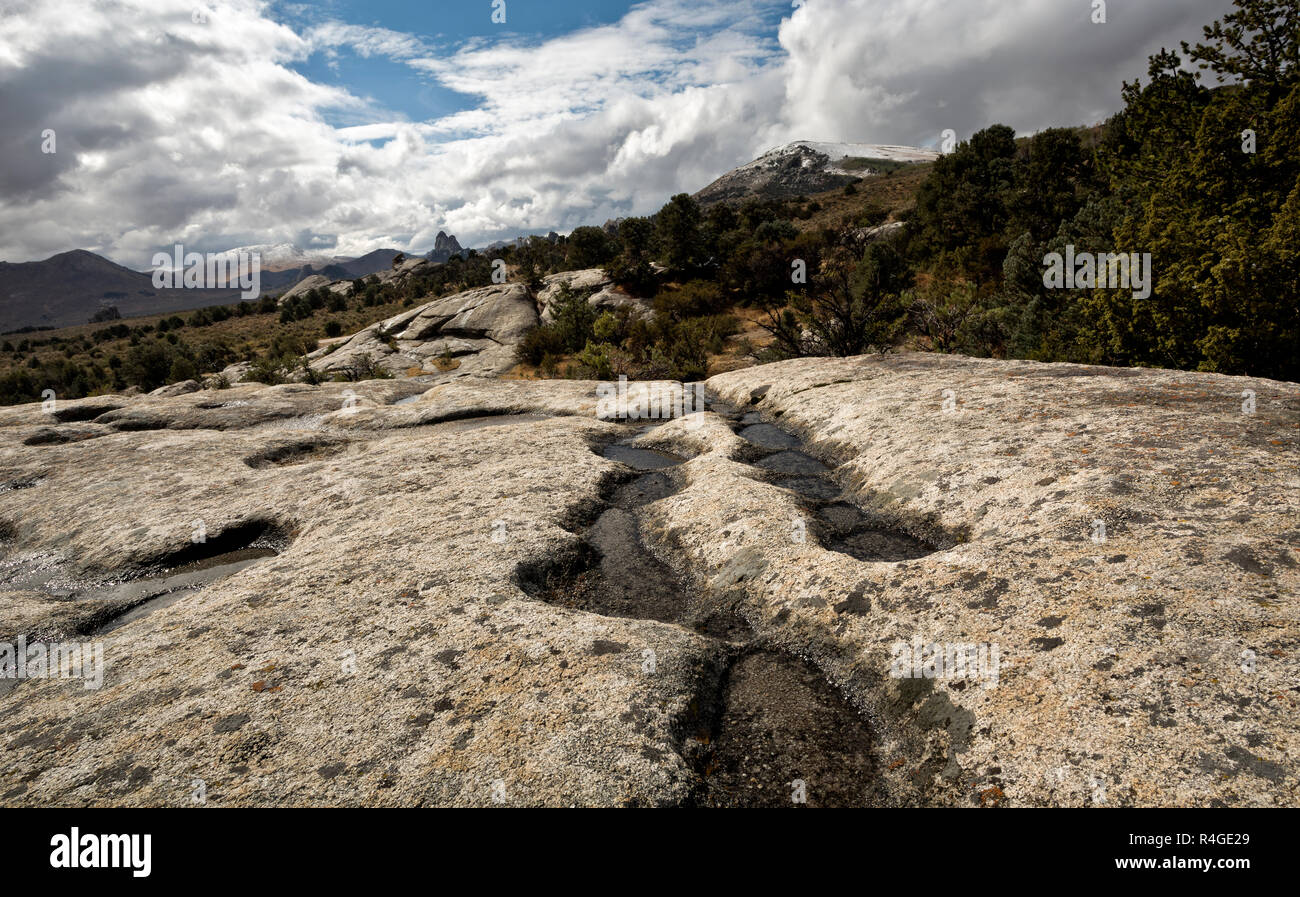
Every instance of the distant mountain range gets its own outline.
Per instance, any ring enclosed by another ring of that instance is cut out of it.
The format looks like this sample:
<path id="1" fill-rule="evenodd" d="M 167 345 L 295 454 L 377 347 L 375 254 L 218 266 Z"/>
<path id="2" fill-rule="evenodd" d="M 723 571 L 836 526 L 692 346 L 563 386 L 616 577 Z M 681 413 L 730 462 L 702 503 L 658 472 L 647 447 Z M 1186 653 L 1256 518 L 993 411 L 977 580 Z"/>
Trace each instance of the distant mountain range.
<path id="1" fill-rule="evenodd" d="M 152 272 L 134 271 L 84 249 L 57 254 L 45 260 L 19 263 L 0 262 L 0 332 L 26 328 L 70 326 L 89 322 L 96 314 L 111 306 L 123 317 L 185 311 L 211 305 L 237 302 L 240 298 L 238 289 L 206 289 L 154 288 Z M 388 269 L 399 251 L 394 249 L 377 249 L 359 258 L 310 256 L 288 243 L 230 249 L 225 255 L 241 251 L 262 253 L 261 290 L 265 293 L 277 293 L 313 274 L 323 274 L 332 279 L 352 279 Z"/>
<path id="2" fill-rule="evenodd" d="M 59 327 L 86 323 L 98 312 L 108 306 L 116 307 L 123 317 L 185 310 L 237 300 L 238 290 L 208 289 L 158 289 L 153 286 L 151 274 L 134 271 L 88 251 L 78 249 L 58 254 L 42 261 L 15 263 L 0 262 L 0 332 L 29 327 Z"/>
<path id="3" fill-rule="evenodd" d="M 933 161 L 939 153 L 914 147 L 818 141 L 797 141 L 766 152 L 756 159 L 725 174 L 693 196 L 703 204 L 736 201 L 751 197 L 770 199 L 787 199 L 831 190 L 906 164 Z"/>
<path id="4" fill-rule="evenodd" d="M 356 259 L 335 258 L 325 263 L 318 259 L 313 263 L 300 264 L 294 267 L 286 267 L 276 270 L 269 267 L 264 257 L 260 283 L 264 292 L 277 292 L 288 288 L 306 277 L 318 274 L 328 277 L 332 280 L 357 278 L 388 269 L 395 257 L 402 253 L 395 249 L 378 249 Z"/>

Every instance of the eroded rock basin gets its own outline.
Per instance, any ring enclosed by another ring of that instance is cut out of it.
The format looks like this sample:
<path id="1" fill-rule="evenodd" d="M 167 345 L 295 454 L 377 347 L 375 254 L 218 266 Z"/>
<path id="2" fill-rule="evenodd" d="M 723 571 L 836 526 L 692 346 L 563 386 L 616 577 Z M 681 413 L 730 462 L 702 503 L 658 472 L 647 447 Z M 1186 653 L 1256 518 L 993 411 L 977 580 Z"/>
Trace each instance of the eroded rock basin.
<path id="1" fill-rule="evenodd" d="M 650 504 L 676 494 L 681 484 L 670 470 L 642 474 L 616 489 L 606 508 L 583 534 L 588 549 L 579 565 L 550 572 L 530 587 L 536 597 L 548 603 L 602 615 L 649 620 L 689 629 L 710 639 L 716 647 L 717 675 L 705 681 L 681 724 L 679 750 L 699 777 L 690 803 L 713 807 L 864 806 L 872 802 L 871 736 L 868 726 L 815 666 L 797 657 L 756 646 L 751 629 L 728 597 L 706 593 L 643 540 L 640 512 Z"/>
<path id="2" fill-rule="evenodd" d="M 129 603 L 130 609 L 108 620 L 90 634 L 98 636 L 117 630 L 126 624 L 175 603 L 187 596 L 240 571 L 264 559 L 277 556 L 278 552 L 268 547 L 241 549 L 220 554 L 204 560 L 188 563 L 153 578 L 124 583 L 112 594 L 100 600 Z"/>
<path id="3" fill-rule="evenodd" d="M 869 727 L 814 666 L 788 655 L 761 649 L 744 652 L 728 669 L 714 723 L 693 733 L 691 748 L 703 782 L 697 803 L 710 807 L 863 807 L 877 804 Z"/>

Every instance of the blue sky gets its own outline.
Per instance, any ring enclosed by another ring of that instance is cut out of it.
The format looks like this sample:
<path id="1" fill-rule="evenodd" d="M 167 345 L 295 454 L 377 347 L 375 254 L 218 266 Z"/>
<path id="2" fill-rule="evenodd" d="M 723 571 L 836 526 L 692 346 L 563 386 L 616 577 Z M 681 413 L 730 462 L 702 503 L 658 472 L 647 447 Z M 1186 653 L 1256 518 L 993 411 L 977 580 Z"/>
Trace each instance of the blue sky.
<path id="1" fill-rule="evenodd" d="M 616 0 L 506 0 L 505 24 L 493 24 L 491 0 L 464 2 L 415 2 L 411 0 L 374 0 L 370 2 L 337 0 L 314 4 L 283 4 L 270 7 L 270 17 L 303 29 L 324 21 L 333 20 L 403 32 L 424 43 L 434 53 L 449 52 L 472 41 L 514 40 L 537 43 L 555 35 L 618 22 L 633 4 Z M 317 82 L 340 85 L 358 94 L 373 98 L 381 107 L 414 121 L 437 118 L 474 107 L 477 98 L 448 89 L 429 77 L 423 77 L 400 61 L 378 53 L 363 54 L 345 46 L 330 54 L 318 52 L 291 67 Z M 340 111 L 330 117 L 339 125 L 359 123 L 359 117 Z M 773 39 L 777 21 L 774 17 L 772 27 Z"/>
<path id="2" fill-rule="evenodd" d="M 320 253 L 356 256 L 380 247 L 423 252 L 443 229 L 470 246 L 656 211 L 673 193 L 692 192 L 768 149 L 799 139 L 935 146 L 948 128 L 963 137 L 999 121 L 1027 134 L 1049 126 L 1097 123 L 1120 107 L 1120 82 L 1145 75 L 1147 55 L 1191 38 L 1230 6 L 1230 0 L 1110 0 L 1107 23 L 1090 23 L 1091 0 L 506 0 L 506 24 L 492 23 L 493 0 L 455 2 L 226 0 L 4 0 L 0 45 L 0 260 L 26 261 L 81 247 L 137 268 L 177 241 L 198 252 L 289 242 Z M 57 133 L 57 153 L 43 152 L 41 134 Z"/>

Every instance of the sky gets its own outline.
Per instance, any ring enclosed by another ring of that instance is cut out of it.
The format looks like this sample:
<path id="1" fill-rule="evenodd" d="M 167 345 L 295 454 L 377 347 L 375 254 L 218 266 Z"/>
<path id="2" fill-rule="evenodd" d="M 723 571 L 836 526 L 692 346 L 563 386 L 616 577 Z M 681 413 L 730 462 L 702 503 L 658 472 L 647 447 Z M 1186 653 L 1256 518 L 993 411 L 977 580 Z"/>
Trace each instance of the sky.
<path id="1" fill-rule="evenodd" d="M 1200 36 L 1201 27 L 1230 9 L 1230 0 L 1109 0 L 1104 22 L 1093 22 L 1096 0 L 618 0 L 325 0 L 315 3 L 209 0 L 0 0 L 0 260 L 19 263 L 82 247 L 139 270 L 175 242 L 200 252 L 287 241 L 315 253 L 354 256 L 382 247 L 424 252 L 442 229 L 469 246 L 655 211 L 676 192 L 692 192 L 768 149 L 799 139 L 937 146 L 948 128 L 961 138 L 998 121 L 1025 135 L 1052 126 L 1096 123 L 1119 109 L 1121 82 L 1145 76 L 1148 54 Z"/>

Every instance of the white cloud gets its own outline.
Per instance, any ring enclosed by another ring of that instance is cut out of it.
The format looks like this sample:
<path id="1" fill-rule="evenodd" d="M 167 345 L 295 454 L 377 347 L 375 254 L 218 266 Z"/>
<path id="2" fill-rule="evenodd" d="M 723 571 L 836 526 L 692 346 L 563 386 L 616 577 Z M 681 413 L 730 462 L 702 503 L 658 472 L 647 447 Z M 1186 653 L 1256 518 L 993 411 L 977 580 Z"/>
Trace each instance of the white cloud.
<path id="1" fill-rule="evenodd" d="M 963 137 L 994 122 L 1008 123 L 1024 134 L 1052 126 L 1095 123 L 1118 109 L 1122 81 L 1146 75 L 1146 56 L 1181 40 L 1200 37 L 1200 27 L 1223 13 L 1228 0 L 1110 0 L 1105 23 L 1093 24 L 1088 0 L 895 0 L 810 0 L 780 28 L 780 43 L 787 53 L 785 118 L 794 133 L 879 143 L 936 144 L 943 129 L 950 128 Z"/>
<path id="2" fill-rule="evenodd" d="M 546 39 L 479 39 L 444 52 L 417 36 L 378 27 L 320 20 L 298 32 L 269 18 L 267 4 L 249 0 L 212 3 L 208 24 L 192 22 L 193 0 L 128 0 L 91 6 L 77 0 L 0 0 L 0 153 L 0 258 L 17 261 L 82 246 L 142 268 L 154 250 L 180 240 L 201 251 L 286 240 L 356 255 L 380 246 L 426 249 L 441 228 L 470 245 L 534 230 L 560 229 L 654 210 L 676 191 L 692 191 L 768 147 L 800 137 L 891 143 L 932 143 L 946 126 L 965 134 L 997 120 L 1024 130 L 1095 120 L 1117 108 L 1120 80 L 1144 74 L 1146 53 L 1199 33 L 1223 0 L 1112 0 L 1106 26 L 1087 22 L 1089 4 L 1042 0 L 809 0 L 773 32 L 772 12 L 792 10 L 784 0 L 648 0 L 616 22 Z M 315 54 L 349 53 L 403 62 L 413 75 L 474 98 L 475 108 L 426 122 L 396 121 L 369 99 L 303 77 L 291 67 Z M 58 154 L 40 153 L 40 132 L 57 131 Z M 329 124 L 341 111 L 354 125 Z"/>

